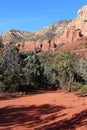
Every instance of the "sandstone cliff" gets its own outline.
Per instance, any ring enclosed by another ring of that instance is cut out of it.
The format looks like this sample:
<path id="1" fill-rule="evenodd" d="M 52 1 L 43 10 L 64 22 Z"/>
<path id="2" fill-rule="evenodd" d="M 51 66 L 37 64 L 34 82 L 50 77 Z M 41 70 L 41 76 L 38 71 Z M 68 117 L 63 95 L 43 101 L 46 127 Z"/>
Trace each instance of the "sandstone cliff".
<path id="1" fill-rule="evenodd" d="M 68 26 L 68 27 L 72 27 L 76 29 L 80 29 L 82 33 L 82 35 L 87 36 L 87 5 L 86 5 L 81 8 L 83 9 L 79 9 L 78 14 L 76 19 L 71 22 Z"/>
<path id="2" fill-rule="evenodd" d="M 68 24 L 67 28 L 66 28 L 64 33 L 60 38 L 58 41 L 58 43 L 64 42 L 65 43 L 71 43 L 81 38 L 82 37 L 87 36 L 87 5 L 86 5 L 81 8 L 83 9 L 79 9 L 78 13 L 77 18 Z"/>
<path id="3" fill-rule="evenodd" d="M 31 50 L 38 53 L 38 52 L 45 51 L 51 51 L 51 52 L 55 51 L 56 47 L 55 41 L 53 40 L 40 40 L 36 42 L 33 41 L 31 42 L 26 41 L 28 42 L 22 42 L 16 43 L 16 47 L 21 51 L 27 50 Z"/>
<path id="4" fill-rule="evenodd" d="M 58 39 L 58 43 L 64 43 L 62 42 L 67 43 L 71 43 L 79 39 L 83 36 L 80 29 L 76 29 L 71 27 L 69 28 L 67 28 L 62 36 Z"/>

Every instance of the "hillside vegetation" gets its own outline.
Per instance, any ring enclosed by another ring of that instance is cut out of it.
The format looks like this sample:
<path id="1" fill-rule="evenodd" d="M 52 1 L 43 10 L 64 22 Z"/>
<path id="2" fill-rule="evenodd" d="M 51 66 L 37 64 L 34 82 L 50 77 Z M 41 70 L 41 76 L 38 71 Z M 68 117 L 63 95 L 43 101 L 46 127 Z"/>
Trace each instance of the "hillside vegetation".
<path id="1" fill-rule="evenodd" d="M 2 34 L 3 43 L 5 44 L 6 43 L 14 43 L 28 41 L 34 41 L 47 39 L 50 40 L 48 39 L 58 38 L 62 35 L 65 29 L 69 22 L 71 22 L 71 20 L 64 20 L 60 21 L 56 23 L 43 28 L 42 30 L 39 30 L 35 32 L 26 32 L 18 30 L 12 29 Z"/>
<path id="2" fill-rule="evenodd" d="M 31 51 L 27 51 L 19 52 L 19 50 L 13 45 L 9 45 L 3 50 L 5 51 L 1 51 L 0 56 L 0 91 L 3 92 L 18 92 L 27 93 L 31 91 L 42 89 L 50 89 L 54 90 L 59 89 L 66 89 L 66 85 L 67 87 L 67 89 L 70 93 L 73 89 L 73 83 L 77 83 L 75 84 L 74 85 L 74 91 L 76 86 L 77 87 L 78 87 L 78 83 L 80 84 L 79 87 L 80 92 L 85 93 L 87 93 L 87 88 L 86 84 L 87 80 L 87 60 L 79 60 L 79 56 L 73 53 L 67 51 L 59 53 L 43 52 L 39 54 L 37 54 Z"/>

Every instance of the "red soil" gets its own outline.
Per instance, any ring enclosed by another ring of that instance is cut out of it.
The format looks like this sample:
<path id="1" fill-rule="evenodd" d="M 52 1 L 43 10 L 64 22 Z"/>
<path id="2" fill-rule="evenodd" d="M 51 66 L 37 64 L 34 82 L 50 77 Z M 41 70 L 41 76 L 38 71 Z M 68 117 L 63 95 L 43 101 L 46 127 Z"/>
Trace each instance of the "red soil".
<path id="1" fill-rule="evenodd" d="M 0 101 L 0 130 L 87 130 L 87 97 L 79 97 L 74 94 L 75 93 L 70 93 L 58 91 L 56 92 L 51 92 L 35 94 L 23 96 L 3 98 L 1 96 Z"/>

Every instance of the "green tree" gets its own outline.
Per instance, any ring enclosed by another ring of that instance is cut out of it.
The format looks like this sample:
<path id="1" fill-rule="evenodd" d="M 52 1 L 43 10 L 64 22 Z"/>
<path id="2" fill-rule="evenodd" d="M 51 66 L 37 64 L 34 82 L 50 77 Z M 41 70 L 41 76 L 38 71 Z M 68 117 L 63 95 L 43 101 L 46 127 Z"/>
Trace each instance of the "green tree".
<path id="1" fill-rule="evenodd" d="M 84 81 L 85 82 L 87 83 L 87 60 L 80 60 L 79 62 L 79 66 L 78 73 L 82 78 Z"/>
<path id="2" fill-rule="evenodd" d="M 4 52 L 0 51 L 0 75 L 2 71 L 2 66 L 1 68 L 2 65 L 3 57 L 3 53 Z"/>
<path id="3" fill-rule="evenodd" d="M 2 67 L 3 71 L 8 71 L 14 74 L 19 72 L 20 68 L 19 62 L 19 58 L 18 49 L 13 45 L 8 45 L 5 49 L 3 55 Z"/>
<path id="4" fill-rule="evenodd" d="M 71 91 L 72 84 L 74 80 L 74 76 L 76 72 L 77 68 L 77 60 L 78 62 L 77 58 L 78 59 L 77 55 L 71 53 L 67 51 L 65 52 L 61 52 L 63 53 L 58 54 L 58 56 L 56 56 L 54 64 L 54 68 L 58 71 L 58 75 L 62 78 L 60 79 L 64 79 L 65 82 L 68 82 L 68 91 Z"/>
<path id="5" fill-rule="evenodd" d="M 60 88 L 59 87 L 59 82 L 57 78 L 57 72 L 58 71 L 54 70 L 53 65 L 56 54 L 56 53 L 49 52 L 47 51 L 48 52 L 43 52 L 39 54 L 39 59 L 40 57 L 41 62 L 43 62 L 44 66 L 44 79 L 43 77 L 44 81 L 44 87 L 49 88 L 47 87 L 54 89 Z"/>
<path id="6" fill-rule="evenodd" d="M 1 73 L 2 77 L 2 81 L 4 84 L 4 91 L 8 92 L 12 92 L 14 90 L 15 92 L 19 83 L 20 71 L 19 56 L 17 48 L 13 45 L 10 45 L 6 47 L 3 53 L 3 59 L 1 64 L 1 68 L 2 72 Z M 11 87 L 12 86 L 14 87 Z"/>
<path id="7" fill-rule="evenodd" d="M 20 53 L 22 70 L 24 79 L 25 81 L 25 85 L 30 86 L 31 86 L 31 90 L 32 88 L 33 90 L 32 85 L 37 87 L 41 85 L 42 85 L 43 79 L 44 66 L 43 65 L 40 61 L 37 55 L 35 54 L 31 51 L 26 51 L 22 53 Z"/>
<path id="8" fill-rule="evenodd" d="M 50 64 L 51 63 L 46 63 L 45 66 L 44 73 L 45 77 L 44 75 L 45 79 L 45 83 L 47 87 L 48 89 L 48 87 L 54 89 L 58 89 L 59 87 L 59 82 L 57 78 L 58 73 L 57 72 L 57 71 L 53 69 L 53 64 L 52 63 Z"/>
<path id="9" fill-rule="evenodd" d="M 3 92 L 17 92 L 19 87 L 20 78 L 18 74 L 12 74 L 11 72 L 7 71 L 5 71 L 3 75 L 3 79 L 1 80 L 3 84 L 2 89 L 3 87 Z"/>

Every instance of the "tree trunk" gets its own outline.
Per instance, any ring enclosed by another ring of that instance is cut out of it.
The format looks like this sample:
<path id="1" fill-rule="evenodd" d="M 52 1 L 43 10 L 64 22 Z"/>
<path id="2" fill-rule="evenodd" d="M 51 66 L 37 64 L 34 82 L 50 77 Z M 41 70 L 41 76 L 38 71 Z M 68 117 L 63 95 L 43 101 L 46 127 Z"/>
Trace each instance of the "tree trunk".
<path id="1" fill-rule="evenodd" d="M 74 80 L 74 74 L 72 73 L 70 73 L 69 78 L 68 88 L 68 92 L 71 92 L 72 88 L 72 84 Z"/>

